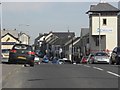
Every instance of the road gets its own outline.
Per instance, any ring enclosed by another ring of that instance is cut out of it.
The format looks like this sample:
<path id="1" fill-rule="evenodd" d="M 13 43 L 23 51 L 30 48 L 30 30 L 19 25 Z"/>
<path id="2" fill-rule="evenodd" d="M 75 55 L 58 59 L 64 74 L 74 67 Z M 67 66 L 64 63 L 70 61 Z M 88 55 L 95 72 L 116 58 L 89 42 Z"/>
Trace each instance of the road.
<path id="1" fill-rule="evenodd" d="M 33 67 L 27 67 L 19 66 L 20 68 L 15 70 L 6 80 L 3 80 L 3 82 L 2 87 L 5 88 L 117 88 L 120 86 L 118 85 L 119 81 L 118 79 L 120 76 L 120 72 L 119 74 L 118 69 L 120 69 L 120 67 L 115 65 L 101 64 L 75 64 L 77 65 L 69 64 L 60 65 L 48 64 L 39 64 L 41 65 L 36 65 Z"/>

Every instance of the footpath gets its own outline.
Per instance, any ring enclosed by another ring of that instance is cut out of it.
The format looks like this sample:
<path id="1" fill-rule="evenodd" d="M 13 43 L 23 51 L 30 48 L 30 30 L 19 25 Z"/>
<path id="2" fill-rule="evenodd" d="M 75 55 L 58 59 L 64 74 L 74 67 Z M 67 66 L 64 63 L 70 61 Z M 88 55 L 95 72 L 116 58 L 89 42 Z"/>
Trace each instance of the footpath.
<path id="1" fill-rule="evenodd" d="M 2 86 L 2 84 L 5 80 L 6 82 L 8 78 L 13 74 L 15 73 L 13 72 L 15 72 L 21 68 L 23 66 L 19 65 L 7 64 L 0 64 L 0 90 L 1 90 Z"/>

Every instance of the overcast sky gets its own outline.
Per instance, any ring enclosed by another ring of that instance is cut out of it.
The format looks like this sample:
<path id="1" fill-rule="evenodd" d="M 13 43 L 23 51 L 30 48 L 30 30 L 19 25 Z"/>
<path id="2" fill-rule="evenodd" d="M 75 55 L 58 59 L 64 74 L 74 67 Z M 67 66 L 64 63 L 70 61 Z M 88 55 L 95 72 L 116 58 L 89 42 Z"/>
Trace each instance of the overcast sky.
<path id="1" fill-rule="evenodd" d="M 10 29 L 15 29 L 15 28 L 19 31 L 25 32 L 31 36 L 32 40 L 37 37 L 39 33 L 47 33 L 50 31 L 55 31 L 64 32 L 68 30 L 68 29 L 73 32 L 74 31 L 76 35 L 76 36 L 80 36 L 80 30 L 81 28 L 85 28 L 89 26 L 88 20 L 89 20 L 88 16 L 86 13 L 89 9 L 91 4 L 96 4 L 101 0 L 98 0 L 98 2 L 87 2 L 87 0 L 83 2 L 81 2 L 82 0 L 79 2 L 71 2 L 70 0 L 65 2 L 46 2 L 37 2 L 30 2 L 34 0 L 29 0 L 29 2 L 23 2 L 25 1 L 25 0 L 22 2 L 13 2 L 16 0 L 9 0 L 5 0 L 5 2 L 2 2 L 2 8 L 3 28 Z M 118 6 L 117 2 L 111 2 L 109 3 L 116 7 Z"/>

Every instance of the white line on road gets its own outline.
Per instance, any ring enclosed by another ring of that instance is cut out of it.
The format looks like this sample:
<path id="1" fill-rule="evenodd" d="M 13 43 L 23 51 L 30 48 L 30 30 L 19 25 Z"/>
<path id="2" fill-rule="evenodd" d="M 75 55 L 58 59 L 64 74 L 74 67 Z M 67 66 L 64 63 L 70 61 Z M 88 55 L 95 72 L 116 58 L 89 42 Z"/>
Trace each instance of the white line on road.
<path id="1" fill-rule="evenodd" d="M 102 71 L 104 70 L 102 68 L 94 67 L 92 68 Z"/>
<path id="2" fill-rule="evenodd" d="M 110 71 L 108 71 L 106 72 L 115 76 L 120 77 L 120 75 L 117 74 Z"/>
<path id="3" fill-rule="evenodd" d="M 81 64 L 76 64 L 79 65 L 83 65 Z"/>
<path id="4" fill-rule="evenodd" d="M 84 65 L 86 67 L 90 67 L 92 66 Z"/>

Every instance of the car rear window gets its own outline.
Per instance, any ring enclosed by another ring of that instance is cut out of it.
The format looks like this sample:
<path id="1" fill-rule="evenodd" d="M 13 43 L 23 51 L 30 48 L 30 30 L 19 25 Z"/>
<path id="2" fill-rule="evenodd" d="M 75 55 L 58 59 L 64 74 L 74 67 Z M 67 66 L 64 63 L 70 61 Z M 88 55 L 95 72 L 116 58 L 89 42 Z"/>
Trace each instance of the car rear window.
<path id="1" fill-rule="evenodd" d="M 107 56 L 107 54 L 105 53 L 96 53 L 95 56 Z"/>
<path id="2" fill-rule="evenodd" d="M 32 47 L 27 45 L 15 45 L 13 48 L 13 49 L 20 50 L 20 49 L 25 50 L 32 50 Z"/>

